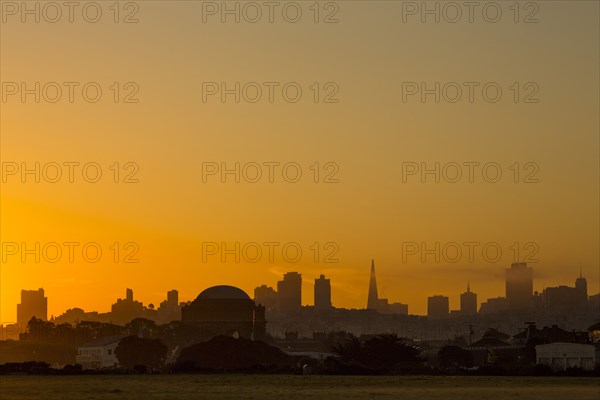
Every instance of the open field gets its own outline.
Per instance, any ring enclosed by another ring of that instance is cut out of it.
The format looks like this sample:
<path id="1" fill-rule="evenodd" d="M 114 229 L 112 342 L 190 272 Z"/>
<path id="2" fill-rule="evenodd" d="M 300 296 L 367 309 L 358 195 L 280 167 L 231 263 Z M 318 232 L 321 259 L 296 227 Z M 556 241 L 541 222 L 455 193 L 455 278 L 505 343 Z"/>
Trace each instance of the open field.
<path id="1" fill-rule="evenodd" d="M 456 377 L 408 376 L 396 377 L 253 375 L 142 375 L 112 376 L 0 376 L 0 396 L 1 400 L 42 399 L 46 400 L 122 399 L 148 400 L 157 399 L 238 399 L 277 400 L 312 399 L 317 400 L 387 399 L 418 400 L 441 399 L 447 400 L 490 399 L 517 399 L 536 400 L 567 399 L 572 400 L 581 399 L 598 400 L 600 396 L 600 378 L 496 377 Z"/>

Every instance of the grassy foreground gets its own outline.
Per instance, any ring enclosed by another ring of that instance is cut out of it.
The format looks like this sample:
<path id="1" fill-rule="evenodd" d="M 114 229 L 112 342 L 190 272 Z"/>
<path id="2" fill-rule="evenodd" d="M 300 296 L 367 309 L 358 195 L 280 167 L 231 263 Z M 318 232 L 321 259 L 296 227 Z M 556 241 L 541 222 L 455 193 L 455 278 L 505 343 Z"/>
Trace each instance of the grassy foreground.
<path id="1" fill-rule="evenodd" d="M 63 399 L 67 400 L 104 399 L 133 399 L 137 400 L 166 399 L 247 399 L 265 400 L 324 399 L 328 400 L 377 399 L 427 400 L 510 399 L 567 399 L 571 400 L 582 399 L 598 400 L 600 396 L 600 381 L 596 378 L 501 377 L 413 376 L 392 377 L 256 375 L 117 375 L 113 376 L 0 376 L 0 398 L 4 400 Z"/>

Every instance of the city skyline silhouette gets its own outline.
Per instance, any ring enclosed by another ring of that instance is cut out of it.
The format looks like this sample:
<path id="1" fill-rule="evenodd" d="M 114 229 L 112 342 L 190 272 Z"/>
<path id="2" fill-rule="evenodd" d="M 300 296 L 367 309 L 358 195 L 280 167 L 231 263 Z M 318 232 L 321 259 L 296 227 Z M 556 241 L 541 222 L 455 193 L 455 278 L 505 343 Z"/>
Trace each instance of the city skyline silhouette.
<path id="1" fill-rule="evenodd" d="M 409 0 L 303 0 L 265 1 L 145 0 L 77 1 L 1 0 L 0 7 L 0 390 L 2 399 L 161 398 L 252 399 L 429 399 L 596 399 L 600 355 L 600 0 L 465 1 Z"/>

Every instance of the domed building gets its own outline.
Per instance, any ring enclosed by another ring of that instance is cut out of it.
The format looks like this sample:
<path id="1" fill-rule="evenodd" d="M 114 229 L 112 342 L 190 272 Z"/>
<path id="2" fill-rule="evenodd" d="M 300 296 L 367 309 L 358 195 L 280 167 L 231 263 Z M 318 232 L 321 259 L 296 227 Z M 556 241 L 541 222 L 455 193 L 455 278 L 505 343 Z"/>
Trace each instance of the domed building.
<path id="1" fill-rule="evenodd" d="M 202 340 L 207 340 L 218 335 L 237 335 L 244 338 L 260 339 L 264 337 L 266 329 L 265 310 L 263 306 L 255 305 L 254 301 L 242 290 L 232 286 L 221 285 L 208 288 L 201 292 L 193 302 L 182 308 L 182 322 L 193 324 L 200 327 Z"/>

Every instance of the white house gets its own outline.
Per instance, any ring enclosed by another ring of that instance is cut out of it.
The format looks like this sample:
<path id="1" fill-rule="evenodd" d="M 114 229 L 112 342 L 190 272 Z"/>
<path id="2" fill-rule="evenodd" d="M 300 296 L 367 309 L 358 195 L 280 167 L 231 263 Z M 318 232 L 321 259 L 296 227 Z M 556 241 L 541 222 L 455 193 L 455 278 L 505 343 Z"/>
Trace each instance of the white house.
<path id="1" fill-rule="evenodd" d="M 596 346 L 590 344 L 564 343 L 557 343 L 545 344 L 535 346 L 536 354 L 536 363 L 546 365 L 557 371 L 564 370 L 571 367 L 578 367 L 587 370 L 591 370 L 600 360 Z"/>
<path id="2" fill-rule="evenodd" d="M 83 369 L 90 369 L 111 368 L 119 366 L 117 358 L 115 354 L 115 350 L 121 339 L 126 336 L 109 336 L 94 340 L 83 345 L 78 348 L 78 352 L 76 358 L 76 363 L 82 365 Z"/>

